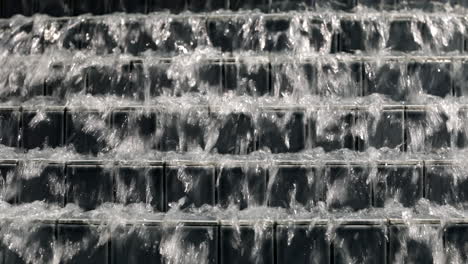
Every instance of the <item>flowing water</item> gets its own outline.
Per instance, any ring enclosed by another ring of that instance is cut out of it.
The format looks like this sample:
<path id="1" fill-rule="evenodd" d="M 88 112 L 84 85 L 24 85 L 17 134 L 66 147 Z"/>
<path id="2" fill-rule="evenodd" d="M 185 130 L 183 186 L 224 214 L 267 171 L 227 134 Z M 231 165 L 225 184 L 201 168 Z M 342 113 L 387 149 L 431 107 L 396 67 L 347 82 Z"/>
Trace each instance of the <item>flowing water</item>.
<path id="1" fill-rule="evenodd" d="M 0 20 L 0 196 L 0 263 L 148 263 L 289 263 L 466 263 L 468 239 L 468 168 L 466 164 L 468 136 L 466 36 L 468 21 L 463 12 L 451 12 L 449 5 L 435 5 L 431 12 L 413 9 L 410 5 L 396 12 L 378 11 L 357 5 L 352 13 L 339 12 L 326 5 L 322 11 L 296 11 L 273 13 L 254 11 L 224 11 L 174 14 L 158 12 L 142 15 L 120 13 L 98 16 L 86 15 L 74 17 L 20 16 Z"/>

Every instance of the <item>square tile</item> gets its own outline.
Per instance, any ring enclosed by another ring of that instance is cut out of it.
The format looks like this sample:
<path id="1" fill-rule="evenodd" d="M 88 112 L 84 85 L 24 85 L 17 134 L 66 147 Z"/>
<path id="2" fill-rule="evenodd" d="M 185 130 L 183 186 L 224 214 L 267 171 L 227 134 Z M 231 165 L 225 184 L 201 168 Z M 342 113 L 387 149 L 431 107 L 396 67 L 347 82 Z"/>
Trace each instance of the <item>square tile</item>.
<path id="1" fill-rule="evenodd" d="M 64 129 L 64 109 L 51 110 L 44 109 L 36 111 L 30 110 L 24 110 L 22 113 L 22 123 L 23 121 L 22 129 L 23 147 L 28 150 L 37 148 L 41 149 L 45 147 L 49 147 L 54 148 L 63 146 L 64 137 L 63 133 Z"/>
<path id="2" fill-rule="evenodd" d="M 171 165 L 166 168 L 166 200 L 169 207 L 179 207 L 183 209 L 189 207 L 200 207 L 204 205 L 215 205 L 215 169 L 211 166 L 188 166 L 183 164 L 178 166 Z"/>
<path id="3" fill-rule="evenodd" d="M 329 263 L 330 257 L 330 244 L 327 237 L 327 227 L 318 225 L 277 225 L 276 230 L 277 256 L 277 264 L 296 263 L 307 263 L 316 264 Z"/>
<path id="4" fill-rule="evenodd" d="M 337 228 L 336 232 L 336 236 L 333 241 L 333 245 L 334 251 L 333 255 L 334 263 L 341 264 L 352 262 L 367 264 L 374 263 L 385 263 L 387 255 L 386 248 L 385 227 L 379 226 L 368 226 L 351 225 L 347 226 L 342 226 Z"/>
<path id="5" fill-rule="evenodd" d="M 74 203 L 84 210 L 87 211 L 95 209 L 104 203 L 113 201 L 113 187 L 112 174 L 109 169 L 99 165 L 67 165 L 66 172 L 67 170 L 67 177 L 66 181 L 67 185 L 66 200 L 67 203 Z"/>
<path id="6" fill-rule="evenodd" d="M 232 165 L 220 166 L 217 180 L 218 196 L 218 201 L 221 207 L 226 208 L 233 205 L 237 206 L 241 210 L 251 207 L 264 205 L 266 197 L 267 181 L 267 170 L 260 165 L 250 164 L 241 164 L 237 165 Z"/>
<path id="7" fill-rule="evenodd" d="M 18 181 L 18 203 L 30 203 L 36 201 L 42 201 L 49 204 L 56 204 L 60 206 L 64 206 L 65 190 L 65 164 L 55 163 L 44 161 L 24 161 L 21 163 Z"/>
<path id="8" fill-rule="evenodd" d="M 239 226 L 241 227 L 225 226 L 221 226 L 221 234 L 220 241 L 221 239 L 220 257 L 221 255 L 220 263 L 224 264 L 245 263 L 260 263 L 269 264 L 273 263 L 274 254 L 273 237 L 274 236 L 273 227 L 265 224 L 259 227 L 249 226 Z M 263 223 L 259 223 L 256 225 L 260 225 Z"/>

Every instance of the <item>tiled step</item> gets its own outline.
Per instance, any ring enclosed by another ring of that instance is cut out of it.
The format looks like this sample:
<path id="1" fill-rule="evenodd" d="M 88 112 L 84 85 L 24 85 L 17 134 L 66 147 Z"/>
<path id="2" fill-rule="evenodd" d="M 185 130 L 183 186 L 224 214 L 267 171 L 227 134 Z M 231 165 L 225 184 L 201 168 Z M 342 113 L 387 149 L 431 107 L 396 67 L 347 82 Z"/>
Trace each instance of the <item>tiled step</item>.
<path id="1" fill-rule="evenodd" d="M 0 82 L 4 88 L 0 92 L 0 102 L 10 101 L 10 105 L 20 104 L 25 101 L 41 98 L 49 100 L 48 105 L 61 105 L 70 103 L 75 97 L 84 95 L 101 96 L 112 96 L 118 99 L 134 101 L 137 105 L 144 101 L 150 102 L 162 97 L 178 97 L 186 95 L 209 96 L 235 95 L 256 98 L 311 97 L 320 97 L 326 99 L 348 99 L 364 97 L 374 94 L 379 94 L 389 101 L 419 104 L 424 103 L 420 95 L 439 98 L 464 97 L 468 91 L 465 77 L 468 71 L 468 56 L 381 56 L 377 58 L 368 56 L 309 56 L 287 57 L 283 55 L 247 56 L 230 57 L 196 53 L 174 58 L 146 57 L 126 57 L 110 56 L 98 57 L 66 56 L 48 61 L 49 56 L 9 56 L 0 59 L 5 66 L 0 72 Z"/>
<path id="2" fill-rule="evenodd" d="M 238 13 L 194 15 L 190 14 L 176 15 L 157 13 L 144 16 L 123 14 L 117 19 L 111 15 L 56 18 L 36 16 L 0 20 L 0 54 L 40 54 L 46 52 L 71 51 L 80 51 L 95 54 L 127 54 L 138 55 L 147 52 L 154 53 L 164 56 L 182 54 L 202 48 L 211 47 L 224 52 L 285 52 L 307 54 L 313 53 L 326 54 L 344 53 L 357 54 L 372 54 L 385 52 L 385 54 L 415 53 L 429 55 L 455 53 L 466 53 L 467 21 L 463 15 L 435 14 L 422 14 L 416 17 L 412 12 L 396 13 L 370 13 L 361 16 L 339 13 L 316 13 L 301 12 L 297 13 L 264 14 L 258 13 Z"/>
<path id="3" fill-rule="evenodd" d="M 359 263 L 393 263 L 398 261 L 425 260 L 431 262 L 436 258 L 451 261 L 455 254 L 466 260 L 466 253 L 463 249 L 467 241 L 465 235 L 468 231 L 466 223 L 449 222 L 443 225 L 437 220 L 416 220 L 409 225 L 399 220 L 389 220 L 384 219 L 372 221 L 352 220 L 336 223 L 333 232 L 329 232 L 330 224 L 327 220 L 294 222 L 251 221 L 243 222 L 236 225 L 226 222 L 195 222 L 185 221 L 170 223 L 162 221 L 147 221 L 139 223 L 118 224 L 117 228 L 108 225 L 104 222 L 80 220 L 69 220 L 25 222 L 23 226 L 14 226 L 10 220 L 3 220 L 1 240 L 17 239 L 31 243 L 29 252 L 37 254 L 36 261 L 50 261 L 53 257 L 67 259 L 67 255 L 53 255 L 59 250 L 72 251 L 71 258 L 64 263 L 86 262 L 91 263 L 117 263 L 140 262 L 165 263 L 176 256 L 168 254 L 170 243 L 176 243 L 181 255 L 175 255 L 183 260 L 189 256 L 205 263 L 273 263 L 306 262 L 312 259 L 319 263 L 345 263 L 350 259 L 359 260 Z M 5 247 L 1 249 L 2 263 L 23 263 L 36 257 L 25 255 L 25 248 L 16 248 L 14 243 L 10 248 Z M 30 227 L 34 227 L 33 231 L 24 237 L 4 237 L 5 231 L 21 231 Z M 181 254 L 201 245 L 207 255 Z M 425 236 L 423 241 L 420 236 L 423 231 Z M 72 247 L 80 244 L 80 248 Z"/>
<path id="4" fill-rule="evenodd" d="M 461 177 L 465 172 L 462 165 L 454 161 L 417 160 L 413 161 L 378 161 L 368 162 L 323 160 L 319 161 L 266 162 L 262 161 L 234 161 L 227 163 L 200 161 L 150 161 L 146 162 L 114 161 L 73 161 L 65 162 L 41 160 L 5 160 L 0 163 L 0 173 L 2 177 L 2 201 L 18 205 L 39 201 L 61 206 L 74 204 L 86 211 L 93 210 L 106 203 L 113 203 L 127 205 L 142 203 L 155 212 L 164 212 L 172 208 L 187 209 L 211 205 L 226 209 L 234 207 L 243 210 L 264 206 L 294 210 L 301 207 L 311 210 L 323 202 L 328 210 L 343 210 L 347 208 L 354 211 L 372 208 L 384 208 L 385 204 L 398 201 L 403 207 L 411 208 L 424 199 L 435 204 L 464 208 L 468 205 L 467 180 Z"/>
<path id="5" fill-rule="evenodd" d="M 316 11 L 325 10 L 333 10 L 353 12 L 358 11 L 357 6 L 387 11 L 416 9 L 428 12 L 435 12 L 456 10 L 460 7 L 467 7 L 465 0 L 209 0 L 205 1 L 199 0 L 185 0 L 169 1 L 143 0 L 132 1 L 126 0 L 124 1 L 114 0 L 94 2 L 89 0 L 26 0 L 20 1 L 8 0 L 4 0 L 1 7 L 3 11 L 0 15 L 3 17 L 9 17 L 17 14 L 28 15 L 40 13 L 55 16 L 64 16 L 77 15 L 91 13 L 97 15 L 107 14 L 115 12 L 136 13 L 145 13 L 159 11 L 168 11 L 174 13 L 178 13 L 186 11 L 195 12 L 209 12 L 223 10 L 259 10 L 265 12 L 271 12 L 301 10 L 312 10 Z"/>
<path id="6" fill-rule="evenodd" d="M 211 107 L 193 106 L 182 112 L 171 112 L 164 108 L 140 107 L 99 110 L 69 107 L 39 108 L 0 108 L 0 140 L 4 146 L 26 150 L 62 147 L 72 147 L 77 153 L 85 155 L 116 154 L 124 150 L 129 142 L 138 150 L 187 153 L 196 152 L 245 155 L 260 149 L 274 153 L 294 153 L 321 148 L 327 152 L 336 151 L 344 148 L 349 150 L 364 151 L 370 148 L 387 148 L 414 153 L 433 153 L 451 147 L 455 149 L 465 149 L 468 136 L 466 129 L 467 118 L 466 107 L 460 107 L 456 112 L 448 112 L 427 106 L 383 106 L 378 114 L 371 108 L 347 106 L 319 106 L 306 109 L 257 108 L 253 111 L 226 113 Z M 452 125 L 448 120 L 454 120 Z"/>

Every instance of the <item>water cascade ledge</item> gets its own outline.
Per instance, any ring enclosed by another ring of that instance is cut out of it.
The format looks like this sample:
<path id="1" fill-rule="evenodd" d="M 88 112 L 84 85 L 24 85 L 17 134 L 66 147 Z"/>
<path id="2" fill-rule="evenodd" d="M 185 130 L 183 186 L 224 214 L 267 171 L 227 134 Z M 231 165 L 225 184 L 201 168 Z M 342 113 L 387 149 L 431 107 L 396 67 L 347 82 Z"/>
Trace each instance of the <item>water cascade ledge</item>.
<path id="1" fill-rule="evenodd" d="M 109 1 L 30 0 L 0 2 L 0 176 L 0 264 L 33 263 L 164 263 L 169 264 L 202 263 L 389 263 L 466 263 L 468 238 L 466 144 L 468 137 L 467 65 L 468 37 L 465 0 L 404 0 L 300 1 L 292 0 L 204 1 L 192 0 L 160 1 Z"/>

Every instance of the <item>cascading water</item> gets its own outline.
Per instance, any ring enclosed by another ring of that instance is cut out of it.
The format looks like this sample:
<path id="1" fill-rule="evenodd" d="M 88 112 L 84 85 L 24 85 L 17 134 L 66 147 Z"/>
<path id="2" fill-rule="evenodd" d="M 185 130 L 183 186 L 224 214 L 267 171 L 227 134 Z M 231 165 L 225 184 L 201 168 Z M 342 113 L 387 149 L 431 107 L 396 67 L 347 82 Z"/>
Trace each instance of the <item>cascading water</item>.
<path id="1" fill-rule="evenodd" d="M 462 0 L 398 1 L 375 0 L 331 1 L 258 0 L 88 1 L 54 0 L 4 1 L 0 5 L 0 106 L 0 263 L 164 263 L 168 264 L 197 263 L 466 263 L 468 259 L 468 169 L 466 163 L 468 138 L 468 75 L 466 2 Z"/>

